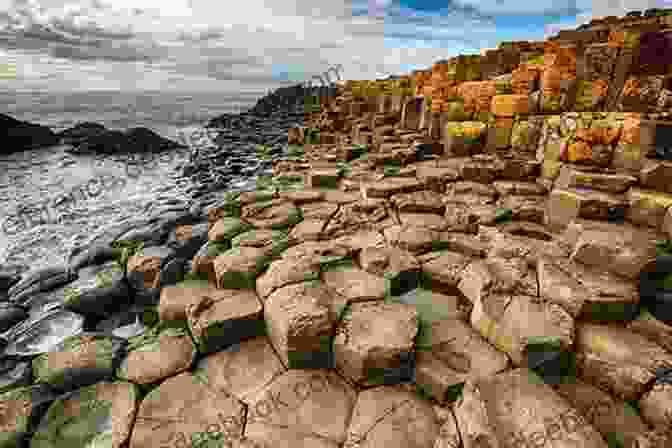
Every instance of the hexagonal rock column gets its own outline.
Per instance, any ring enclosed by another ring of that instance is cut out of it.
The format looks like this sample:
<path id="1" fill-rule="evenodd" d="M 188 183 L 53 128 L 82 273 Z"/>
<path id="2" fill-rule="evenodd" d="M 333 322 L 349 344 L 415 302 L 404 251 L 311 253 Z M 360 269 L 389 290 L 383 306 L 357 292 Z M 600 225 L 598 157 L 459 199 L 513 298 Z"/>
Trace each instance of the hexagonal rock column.
<path id="1" fill-rule="evenodd" d="M 520 366 L 528 360 L 527 345 L 538 338 L 549 339 L 558 344 L 562 350 L 568 350 L 572 346 L 574 334 L 574 322 L 570 314 L 558 305 L 546 302 L 539 302 L 536 297 L 516 295 L 493 294 L 475 301 L 471 316 L 471 325 L 478 330 L 480 334 L 496 347 L 508 354 L 515 365 Z"/>
<path id="2" fill-rule="evenodd" d="M 400 295 L 416 288 L 418 284 L 420 271 L 420 265 L 416 258 L 410 253 L 395 247 L 365 247 L 359 254 L 359 265 L 366 271 L 372 274 L 385 278 L 387 283 L 387 294 L 394 296 Z"/>
<path id="3" fill-rule="evenodd" d="M 218 288 L 241 289 L 254 288 L 257 275 L 267 266 L 271 259 L 270 251 L 266 248 L 241 246 L 239 247 L 234 247 L 216 257 L 213 263 Z"/>
<path id="4" fill-rule="evenodd" d="M 647 389 L 650 382 L 656 378 L 656 370 L 662 368 L 672 368 L 672 355 L 657 344 L 641 335 L 615 325 L 604 325 L 588 323 L 579 323 L 576 328 L 576 342 L 577 364 L 580 376 L 587 381 L 603 389 L 611 392 L 617 397 L 627 401 L 638 400 Z"/>
<path id="5" fill-rule="evenodd" d="M 559 384 L 556 389 L 558 393 L 569 401 L 571 405 L 579 411 L 602 435 L 604 439 L 610 442 L 615 439 L 622 439 L 627 447 L 648 446 L 662 448 L 666 445 L 660 442 L 665 442 L 668 437 L 652 432 L 642 418 L 630 405 L 618 399 L 614 398 L 604 391 L 592 385 L 575 378 L 573 381 Z"/>
<path id="6" fill-rule="evenodd" d="M 332 308 L 332 299 L 326 286 L 321 282 L 316 280 L 288 285 L 278 289 L 267 297 L 264 308 L 264 316 L 269 337 L 285 366 L 292 368 L 322 367 L 327 368 L 333 366 L 333 359 L 330 346 L 335 324 Z"/>
<path id="7" fill-rule="evenodd" d="M 458 401 L 454 409 L 464 448 L 476 448 L 482 446 L 544 446 L 551 440 L 557 446 L 570 446 L 574 444 L 587 448 L 607 448 L 607 444 L 603 441 L 599 432 L 589 424 L 583 416 L 539 377 L 525 367 L 500 373 L 490 377 L 480 377 L 471 379 L 465 383 L 462 399 Z"/>
<path id="8" fill-rule="evenodd" d="M 257 337 L 240 342 L 218 352 L 212 354 L 201 359 L 196 367 L 197 376 L 204 378 L 211 387 L 233 395 L 248 406 L 252 399 L 269 383 L 286 371 L 267 337 Z"/>
<path id="9" fill-rule="evenodd" d="M 186 281 L 176 285 L 167 287 L 162 289 L 158 308 L 159 320 L 168 322 L 173 321 L 186 321 L 187 317 L 186 310 L 188 305 L 192 303 L 197 303 L 203 297 L 211 296 L 219 291 L 219 289 L 205 281 Z"/>
<path id="10" fill-rule="evenodd" d="M 117 370 L 117 376 L 137 384 L 149 384 L 177 374 L 190 368 L 197 353 L 191 338 L 184 328 L 163 328 L 157 326 L 143 334 L 130 338 L 127 350 L 128 354 L 123 360 Z"/>
<path id="11" fill-rule="evenodd" d="M 319 448 L 338 448 L 345 441 L 348 422 L 357 396 L 356 391 L 334 372 L 325 370 L 290 370 L 275 379 L 250 399 L 245 430 L 245 436 L 266 446 L 294 446 L 298 444 Z"/>
<path id="12" fill-rule="evenodd" d="M 462 272 L 470 263 L 472 258 L 463 254 L 446 250 L 442 251 L 431 252 L 418 259 L 422 264 L 422 282 L 425 287 L 442 292 L 454 294 L 458 292 L 458 285 L 460 281 Z"/>
<path id="13" fill-rule="evenodd" d="M 493 257 L 486 259 L 477 259 L 465 267 L 461 273 L 458 288 L 467 299 L 474 303 L 490 294 L 498 293 L 509 294 L 523 294 L 538 298 L 538 289 L 536 273 L 523 258 L 509 258 Z"/>
<path id="14" fill-rule="evenodd" d="M 658 233 L 626 224 L 616 224 L 593 221 L 576 220 L 568 225 L 563 237 L 566 243 L 572 247 L 571 260 L 591 266 L 600 267 L 632 280 L 638 278 L 644 266 L 656 257 L 656 241 L 661 237 Z"/>
<path id="15" fill-rule="evenodd" d="M 256 290 L 262 300 L 266 299 L 272 292 L 281 287 L 295 283 L 318 279 L 321 269 L 321 265 L 326 262 L 347 258 L 353 252 L 345 243 L 326 241 L 315 242 L 309 241 L 292 247 L 283 252 L 280 258 L 272 262 L 266 271 L 256 279 Z"/>
<path id="16" fill-rule="evenodd" d="M 56 394 L 45 384 L 21 387 L 0 393 L 0 401 L 3 411 L 0 415 L 0 448 L 14 448 L 20 446 L 25 446 L 29 444 L 30 435 L 34 430 L 51 402 L 56 398 Z"/>
<path id="17" fill-rule="evenodd" d="M 141 448 L 166 444 L 170 446 L 189 446 L 192 440 L 201 438 L 207 434 L 221 434 L 225 441 L 240 438 L 243 431 L 245 410 L 244 405 L 231 395 L 208 386 L 203 380 L 187 371 L 166 380 L 144 398 L 138 410 L 130 441 L 129 448 Z"/>
<path id="18" fill-rule="evenodd" d="M 187 305 L 186 312 L 189 328 L 200 353 L 211 353 L 248 338 L 263 335 L 262 304 L 253 290 L 226 289 L 214 289 L 210 295 L 200 296 L 199 300 Z"/>
<path id="19" fill-rule="evenodd" d="M 414 448 L 432 448 L 439 434 L 440 427 L 435 413 L 428 401 L 422 399 L 413 393 L 403 389 L 399 386 L 380 386 L 360 392 L 353 410 L 344 447 L 372 448 L 384 446 Z"/>
<path id="20" fill-rule="evenodd" d="M 266 229 L 284 229 L 293 226 L 302 220 L 301 210 L 292 203 L 282 199 L 277 199 L 267 202 L 263 202 L 249 205 L 243 208 L 243 218 L 257 228 Z"/>
<path id="21" fill-rule="evenodd" d="M 631 282 L 603 270 L 589 268 L 578 263 L 574 263 L 548 257 L 541 257 L 537 265 L 540 297 L 544 299 L 560 305 L 575 318 L 583 320 L 610 321 L 620 320 L 627 321 L 633 318 L 637 313 L 639 306 L 639 296 L 636 286 Z"/>
<path id="22" fill-rule="evenodd" d="M 385 298 L 386 292 L 386 284 L 385 279 L 371 274 L 356 267 L 345 265 L 339 265 L 322 272 L 322 279 L 332 295 L 332 308 L 334 315 L 334 321 L 339 320 L 342 313 L 349 304 L 362 301 L 366 301 L 381 300 Z"/>
<path id="23" fill-rule="evenodd" d="M 668 431 L 672 424 L 672 386 L 669 379 L 658 378 L 654 384 L 652 389 L 645 394 L 639 402 L 643 417 L 646 421 L 662 431 Z M 672 434 L 669 436 L 672 438 Z"/>
<path id="24" fill-rule="evenodd" d="M 364 386 L 374 385 L 386 382 L 395 383 L 408 379 L 412 374 L 414 362 L 414 340 L 419 328 L 417 311 L 414 306 L 397 303 L 374 303 L 355 303 L 348 308 L 338 326 L 333 343 L 334 357 L 337 370 L 352 381 Z"/>
<path id="25" fill-rule="evenodd" d="M 31 441 L 31 446 L 45 448 L 54 448 L 62 446 L 92 446 L 101 445 L 116 448 L 123 446 L 130 436 L 139 399 L 139 389 L 131 383 L 123 382 L 101 382 L 96 384 L 79 389 L 73 393 L 52 403 L 37 430 Z M 76 427 L 84 429 L 77 431 L 70 431 L 66 429 Z"/>
<path id="26" fill-rule="evenodd" d="M 127 344 L 126 340 L 118 337 L 92 333 L 83 333 L 78 335 L 67 338 L 52 351 L 42 354 L 33 360 L 33 374 L 36 383 L 46 383 L 58 390 L 67 391 L 92 384 L 112 377 L 121 360 Z"/>
<path id="27" fill-rule="evenodd" d="M 431 324 L 421 335 L 416 342 L 418 347 L 416 369 L 416 384 L 420 385 L 441 404 L 454 397 L 453 392 L 459 391 L 464 381 L 473 376 L 489 376 L 499 373 L 508 367 L 509 362 L 506 354 L 497 350 L 483 338 L 480 334 L 461 319 L 454 318 L 439 320 Z"/>

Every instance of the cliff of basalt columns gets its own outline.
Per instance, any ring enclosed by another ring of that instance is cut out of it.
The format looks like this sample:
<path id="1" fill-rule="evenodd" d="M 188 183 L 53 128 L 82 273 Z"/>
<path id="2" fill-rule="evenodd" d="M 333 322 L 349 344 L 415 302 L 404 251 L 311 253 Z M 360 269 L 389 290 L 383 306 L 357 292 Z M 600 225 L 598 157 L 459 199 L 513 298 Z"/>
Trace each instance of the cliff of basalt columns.
<path id="1" fill-rule="evenodd" d="M 115 448 L 173 447 L 462 448 L 672 447 L 672 241 L 672 135 L 672 16 L 648 12 L 648 17 L 606 18 L 542 42 L 508 42 L 479 56 L 458 56 L 395 80 L 341 82 L 334 97 L 307 98 L 304 126 L 289 130 L 290 158 L 274 163 L 274 176 L 260 181 L 257 190 L 227 195 L 192 224 L 182 216 L 167 216 L 152 227 L 123 231 L 78 254 L 67 266 L 21 277 L 0 271 L 0 286 L 9 300 L 0 307 L 5 349 L 0 360 L 0 447 L 82 446 L 91 440 Z M 31 311 L 49 297 L 60 302 L 38 319 Z M 57 343 L 53 327 L 86 328 Z M 101 262 L 117 256 L 119 270 Z"/>

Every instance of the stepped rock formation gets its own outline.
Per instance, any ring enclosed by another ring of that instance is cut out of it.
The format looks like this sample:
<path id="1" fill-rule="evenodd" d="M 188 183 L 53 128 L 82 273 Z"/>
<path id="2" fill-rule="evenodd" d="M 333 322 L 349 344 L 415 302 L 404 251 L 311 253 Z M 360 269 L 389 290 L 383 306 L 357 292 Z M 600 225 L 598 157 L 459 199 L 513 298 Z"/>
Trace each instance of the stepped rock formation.
<path id="1" fill-rule="evenodd" d="M 205 211 L 173 215 L 109 238 L 115 246 L 82 251 L 76 264 L 23 274 L 4 271 L 7 301 L 0 313 L 5 347 L 0 360 L 0 447 L 31 446 L 187 447 L 471 448 L 672 447 L 672 242 L 672 202 L 669 122 L 670 65 L 657 63 L 654 55 L 668 51 L 670 16 L 642 17 L 603 19 L 545 42 L 508 42 L 482 56 L 459 56 L 408 76 L 381 81 L 348 81 L 307 109 L 303 127 L 292 129 L 286 137 L 296 147 L 292 157 L 274 164 L 274 177 L 254 191 L 223 195 L 221 202 Z"/>

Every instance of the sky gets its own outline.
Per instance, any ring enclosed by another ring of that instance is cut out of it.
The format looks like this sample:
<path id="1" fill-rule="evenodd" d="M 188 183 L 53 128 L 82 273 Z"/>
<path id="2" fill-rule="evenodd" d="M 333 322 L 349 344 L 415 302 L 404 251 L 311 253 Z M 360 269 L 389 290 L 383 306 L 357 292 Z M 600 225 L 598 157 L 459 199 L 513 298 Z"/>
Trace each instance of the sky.
<path id="1" fill-rule="evenodd" d="M 461 54 L 478 54 L 482 48 L 495 48 L 503 40 L 542 40 L 562 29 L 573 28 L 592 19 L 655 7 L 672 7 L 672 0 L 238 0 L 0 0 L 0 89 L 18 91 L 70 91 L 75 90 L 256 92 L 306 80 L 338 65 L 342 79 L 370 79 L 430 67 L 434 61 Z"/>

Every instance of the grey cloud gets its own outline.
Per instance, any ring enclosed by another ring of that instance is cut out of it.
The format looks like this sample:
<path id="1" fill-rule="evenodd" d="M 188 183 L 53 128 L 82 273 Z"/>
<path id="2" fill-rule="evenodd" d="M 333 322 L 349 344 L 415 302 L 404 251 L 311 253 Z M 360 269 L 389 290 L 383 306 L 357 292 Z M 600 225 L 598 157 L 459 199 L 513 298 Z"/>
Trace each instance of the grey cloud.
<path id="1" fill-rule="evenodd" d="M 91 48 L 74 46 L 54 45 L 49 48 L 49 53 L 54 57 L 78 60 L 105 60 L 113 62 L 127 62 L 150 61 L 156 58 L 155 57 L 138 52 L 135 48 L 126 46 L 101 47 L 93 52 Z"/>
<path id="2" fill-rule="evenodd" d="M 92 23 L 83 25 L 75 25 L 72 20 L 66 20 L 54 19 L 49 23 L 56 29 L 71 35 L 89 38 L 106 39 L 127 40 L 134 37 L 134 33 L 127 31 L 115 31 L 102 29 L 97 25 Z"/>

